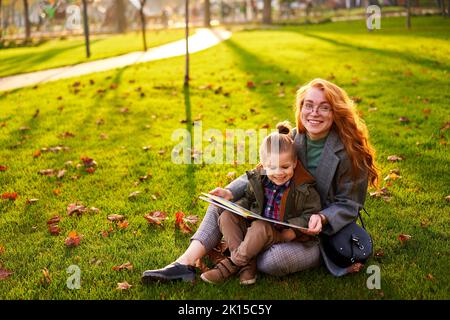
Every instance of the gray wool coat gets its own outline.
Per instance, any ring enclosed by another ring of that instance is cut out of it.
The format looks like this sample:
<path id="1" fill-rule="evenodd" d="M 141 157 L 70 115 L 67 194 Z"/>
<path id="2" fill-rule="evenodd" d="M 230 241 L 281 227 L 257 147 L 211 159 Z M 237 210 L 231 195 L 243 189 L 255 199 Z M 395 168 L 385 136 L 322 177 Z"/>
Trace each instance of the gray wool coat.
<path id="1" fill-rule="evenodd" d="M 350 173 L 351 171 L 351 162 L 339 137 L 336 131 L 331 130 L 325 143 L 319 163 L 316 169 L 316 187 L 321 199 L 322 210 L 320 212 L 326 216 L 328 223 L 324 226 L 322 231 L 324 234 L 331 235 L 337 232 L 351 222 L 355 221 L 364 204 L 367 192 L 368 184 L 368 177 L 367 172 L 361 172 L 356 180 L 352 180 Z M 298 158 L 306 169 L 307 168 L 306 145 L 306 137 L 304 133 L 297 134 L 296 128 L 293 132 L 294 142 Z M 226 188 L 232 192 L 233 196 L 233 201 L 240 199 L 244 194 L 248 182 L 246 173 L 230 183 Z"/>

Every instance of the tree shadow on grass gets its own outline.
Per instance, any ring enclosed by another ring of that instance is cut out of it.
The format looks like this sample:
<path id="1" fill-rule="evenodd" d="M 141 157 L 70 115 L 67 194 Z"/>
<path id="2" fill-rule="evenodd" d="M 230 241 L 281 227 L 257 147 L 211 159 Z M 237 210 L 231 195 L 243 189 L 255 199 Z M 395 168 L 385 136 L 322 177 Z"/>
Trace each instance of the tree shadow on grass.
<path id="1" fill-rule="evenodd" d="M 368 53 L 371 53 L 393 59 L 400 59 L 406 61 L 410 63 L 417 64 L 423 67 L 434 69 L 440 71 L 447 70 L 445 71 L 450 72 L 450 66 L 442 62 L 431 59 L 410 54 L 399 51 L 393 50 L 381 49 L 373 48 L 357 45 L 346 43 L 311 33 L 307 33 L 299 31 L 296 31 L 300 34 L 304 36 L 330 43 L 336 46 L 344 47 L 352 50 L 361 51 Z"/>
<path id="2" fill-rule="evenodd" d="M 195 201 L 196 193 L 196 185 L 195 170 L 196 172 L 195 164 L 192 163 L 193 160 L 190 153 L 187 158 L 190 159 L 189 163 L 182 165 L 186 166 L 186 175 L 184 187 L 187 188 L 187 199 Z M 191 145 L 188 146 L 189 150 L 193 149 L 193 127 L 191 109 L 190 93 L 190 89 L 189 85 L 185 85 L 183 88 L 184 101 L 186 125 L 186 129 L 187 133 L 189 133 Z M 177 247 L 183 248 L 186 247 L 186 235 L 181 233 L 177 228 L 174 231 L 174 236 L 176 248 Z M 191 202 L 184 207 L 189 208 L 193 205 Z"/>
<path id="3" fill-rule="evenodd" d="M 269 63 L 263 60 L 256 54 L 247 50 L 231 39 L 229 39 L 223 42 L 226 46 L 232 50 L 238 58 L 238 67 L 245 72 L 252 74 L 253 80 L 258 84 L 263 83 L 268 80 L 272 80 L 274 84 L 284 88 L 289 89 L 287 86 L 293 86 L 302 85 L 311 79 L 302 78 L 297 75 L 292 73 L 288 70 L 282 68 L 278 65 Z M 255 91 L 264 101 L 264 105 L 274 109 L 278 112 L 282 111 L 282 116 L 286 116 L 286 110 L 292 113 L 288 116 L 293 116 L 293 111 L 290 109 L 280 108 L 280 104 L 284 105 L 274 91 L 273 85 L 269 86 L 256 86 Z M 288 103 L 292 106 L 294 103 L 294 99 Z M 275 122 L 272 126 L 275 127 Z"/>
<path id="4" fill-rule="evenodd" d="M 2 74 L 12 67 L 13 65 L 16 69 L 13 73 L 1 76 L 0 77 L 6 77 L 28 72 L 32 72 L 37 71 L 33 66 L 38 65 L 44 62 L 52 59 L 68 51 L 81 47 L 82 47 L 86 44 L 83 43 L 78 44 L 62 48 L 58 48 L 52 49 L 37 53 L 26 53 L 15 55 L 15 56 L 3 59 L 0 59 L 0 74 Z M 91 45 L 99 41 L 99 39 L 90 41 Z M 51 67 L 49 68 L 53 68 L 62 67 L 67 65 L 58 65 L 60 66 Z M 74 63 L 69 63 L 68 65 L 74 65 Z M 81 61 L 77 63 L 84 62 Z"/>

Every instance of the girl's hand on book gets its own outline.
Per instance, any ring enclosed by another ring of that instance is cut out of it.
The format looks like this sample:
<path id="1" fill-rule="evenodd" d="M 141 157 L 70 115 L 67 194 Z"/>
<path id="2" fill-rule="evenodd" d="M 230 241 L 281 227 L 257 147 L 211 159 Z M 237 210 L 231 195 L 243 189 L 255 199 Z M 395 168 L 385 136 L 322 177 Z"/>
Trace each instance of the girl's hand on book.
<path id="1" fill-rule="evenodd" d="M 319 234 L 322 230 L 322 219 L 320 215 L 318 214 L 313 214 L 310 219 L 309 221 L 308 230 L 304 231 L 302 230 L 303 233 L 310 235 L 315 235 Z"/>
<path id="2" fill-rule="evenodd" d="M 230 201 L 231 199 L 232 201 L 233 196 L 230 190 L 218 187 L 209 192 L 209 194 L 210 194 L 223 198 Z"/>

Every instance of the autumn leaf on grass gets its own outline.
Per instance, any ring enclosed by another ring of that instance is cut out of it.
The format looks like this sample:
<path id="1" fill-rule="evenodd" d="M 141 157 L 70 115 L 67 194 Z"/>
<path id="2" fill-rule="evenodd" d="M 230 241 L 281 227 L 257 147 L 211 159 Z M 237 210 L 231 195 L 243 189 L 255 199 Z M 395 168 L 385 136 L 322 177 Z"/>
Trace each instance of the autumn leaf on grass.
<path id="1" fill-rule="evenodd" d="M 247 81 L 247 85 L 246 83 L 247 88 L 255 88 L 256 86 L 254 82 L 252 81 Z"/>
<path id="2" fill-rule="evenodd" d="M 69 247 L 74 247 L 78 246 L 83 236 L 82 235 L 78 235 L 76 231 L 73 231 L 69 232 L 68 236 L 65 240 L 65 245 Z"/>
<path id="3" fill-rule="evenodd" d="M 19 195 L 15 192 L 6 192 L 1 195 L 2 199 L 6 199 L 10 200 L 15 201 L 18 196 Z"/>
<path id="4" fill-rule="evenodd" d="M 236 176 L 236 172 L 232 171 L 234 172 L 228 172 L 227 174 L 227 178 L 229 181 L 234 180 Z"/>
<path id="5" fill-rule="evenodd" d="M 40 280 L 40 284 L 44 286 L 48 286 L 51 282 L 51 278 L 49 272 L 47 268 L 45 268 L 41 271 L 43 272 L 43 276 Z"/>
<path id="6" fill-rule="evenodd" d="M 184 221 L 190 224 L 196 225 L 198 223 L 199 219 L 199 217 L 195 215 L 190 215 L 183 219 Z"/>
<path id="7" fill-rule="evenodd" d="M 148 222 L 150 224 L 155 224 L 163 226 L 162 225 L 162 221 L 166 220 L 167 218 L 167 213 L 165 212 L 157 211 L 153 211 L 149 213 L 144 215 L 144 217 Z"/>
<path id="8" fill-rule="evenodd" d="M 385 181 L 392 180 L 396 180 L 401 178 L 403 177 L 394 172 L 390 172 L 384 179 Z"/>
<path id="9" fill-rule="evenodd" d="M 110 221 L 121 221 L 125 218 L 124 217 L 123 215 L 115 214 L 110 214 L 112 215 L 108 215 L 107 219 Z"/>
<path id="10" fill-rule="evenodd" d="M 61 231 L 61 230 L 57 224 L 51 224 L 53 225 L 48 225 L 48 229 L 50 234 L 55 235 L 59 235 Z"/>
<path id="11" fill-rule="evenodd" d="M 376 251 L 374 255 L 376 256 L 374 257 L 384 257 L 384 250 L 380 249 Z"/>
<path id="12" fill-rule="evenodd" d="M 128 196 L 129 199 L 132 200 L 130 199 L 134 199 L 142 192 L 140 191 L 133 191 L 135 192 L 131 192 Z"/>
<path id="13" fill-rule="evenodd" d="M 123 264 L 118 266 L 114 266 L 113 265 L 112 270 L 117 271 L 124 270 L 122 269 L 131 270 L 133 269 L 133 265 L 129 262 L 127 262 Z"/>
<path id="14" fill-rule="evenodd" d="M 387 202 L 391 200 L 392 198 L 390 193 L 386 187 L 385 187 L 373 192 L 371 192 L 369 193 L 370 197 L 378 198 L 382 198 L 383 200 Z"/>
<path id="15" fill-rule="evenodd" d="M 129 226 L 129 222 L 126 220 L 122 221 L 119 221 L 117 225 L 119 229 L 125 229 Z"/>
<path id="16" fill-rule="evenodd" d="M 63 170 L 53 169 L 45 169 L 39 171 L 39 174 L 44 175 L 50 177 L 52 177 L 56 175 L 57 178 L 59 179 L 63 178 L 66 172 L 66 170 L 62 169 Z"/>
<path id="17" fill-rule="evenodd" d="M 398 235 L 398 240 L 403 244 L 404 244 L 412 238 L 410 235 L 405 234 L 402 234 Z"/>
<path id="18" fill-rule="evenodd" d="M 60 229 L 58 225 L 59 221 L 60 221 L 60 217 L 58 216 L 54 216 L 48 220 L 47 223 L 49 231 L 52 235 L 59 235 L 60 233 Z"/>
<path id="19" fill-rule="evenodd" d="M 40 200 L 38 199 L 33 198 L 31 199 L 27 199 L 26 202 L 27 205 L 31 205 L 36 203 Z"/>
<path id="20" fill-rule="evenodd" d="M 127 282 L 125 281 L 126 282 L 122 282 L 117 284 L 117 288 L 115 289 L 120 290 L 127 290 L 133 286 L 131 285 Z"/>
<path id="21" fill-rule="evenodd" d="M 190 215 L 187 218 L 183 212 L 176 212 L 176 226 L 184 233 L 191 233 L 192 231 L 191 226 L 196 224 L 199 220 L 197 216 Z"/>
<path id="22" fill-rule="evenodd" d="M 4 165 L 0 165 L 0 172 L 5 171 L 9 168 L 8 167 Z"/>
<path id="23" fill-rule="evenodd" d="M 92 167 L 88 167 L 90 168 L 86 168 L 85 171 L 86 172 L 90 174 L 94 173 L 96 170 L 96 168 Z"/>
<path id="24" fill-rule="evenodd" d="M 0 245 L 0 255 L 4 253 L 5 252 L 5 248 L 4 247 Z"/>
<path id="25" fill-rule="evenodd" d="M 67 212 L 68 216 L 72 216 L 74 214 L 78 214 L 76 215 L 80 216 L 88 210 L 85 206 L 80 204 L 74 203 L 70 204 L 69 204 L 67 208 Z"/>
<path id="26" fill-rule="evenodd" d="M 387 160 L 391 162 L 401 161 L 405 159 L 401 156 L 393 155 L 389 155 L 391 156 L 388 156 Z"/>
<path id="27" fill-rule="evenodd" d="M 81 156 L 80 158 L 82 162 L 82 163 L 86 168 L 93 167 L 97 166 L 97 164 L 95 160 L 86 156 Z"/>
<path id="28" fill-rule="evenodd" d="M 7 278 L 14 273 L 6 269 L 0 268 L 0 280 L 3 280 Z"/>

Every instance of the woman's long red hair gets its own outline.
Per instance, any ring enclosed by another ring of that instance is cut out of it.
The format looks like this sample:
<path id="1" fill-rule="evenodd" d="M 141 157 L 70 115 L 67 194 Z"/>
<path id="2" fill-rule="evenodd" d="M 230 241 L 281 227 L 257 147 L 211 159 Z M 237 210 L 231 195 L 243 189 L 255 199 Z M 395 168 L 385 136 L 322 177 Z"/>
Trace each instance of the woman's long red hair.
<path id="1" fill-rule="evenodd" d="M 367 171 L 370 185 L 374 187 L 378 187 L 378 170 L 375 161 L 375 151 L 369 142 L 368 137 L 368 131 L 364 122 L 359 116 L 353 102 L 345 91 L 336 85 L 328 81 L 321 79 L 314 79 L 297 91 L 295 109 L 297 129 L 301 134 L 307 132 L 301 121 L 301 110 L 307 91 L 311 88 L 317 88 L 323 91 L 326 99 L 332 107 L 333 119 L 333 126 L 338 134 L 344 146 L 351 161 L 352 167 L 352 176 L 355 180 L 359 173 Z"/>

